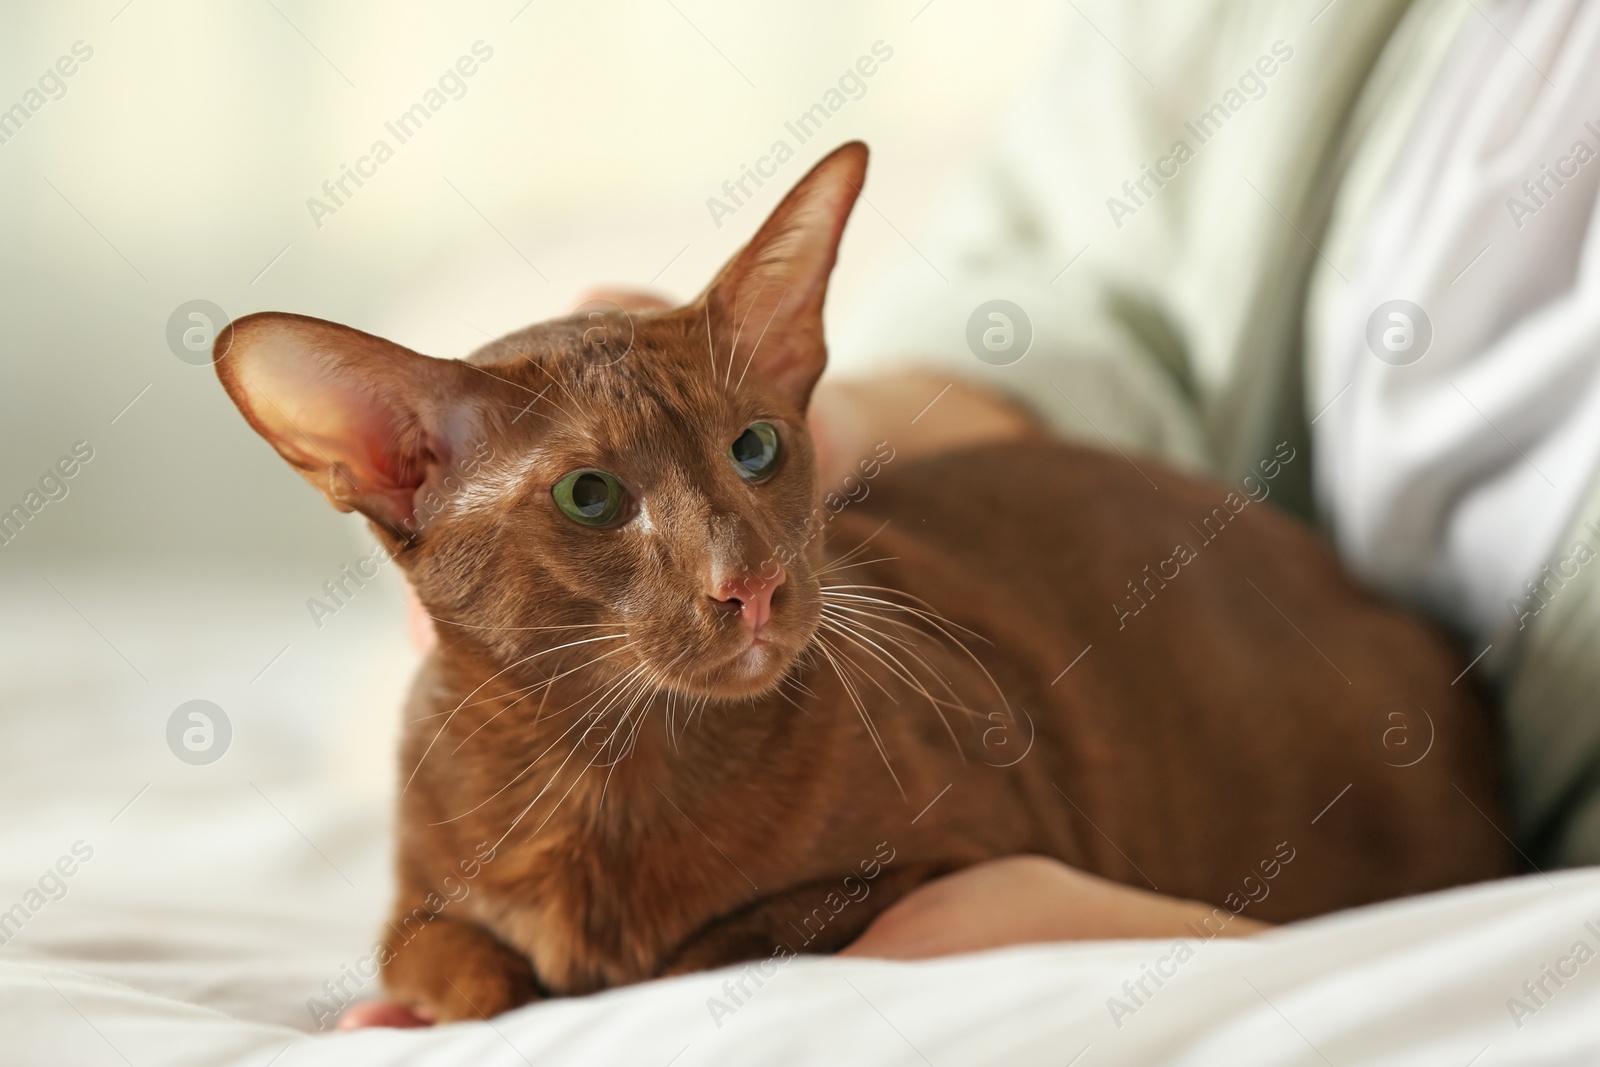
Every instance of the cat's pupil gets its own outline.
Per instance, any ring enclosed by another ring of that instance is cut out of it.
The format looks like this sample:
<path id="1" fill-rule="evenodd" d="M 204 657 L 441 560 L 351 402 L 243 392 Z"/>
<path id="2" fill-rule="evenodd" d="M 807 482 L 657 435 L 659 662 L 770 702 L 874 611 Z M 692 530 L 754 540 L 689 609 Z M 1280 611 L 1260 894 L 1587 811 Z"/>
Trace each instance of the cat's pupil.
<path id="1" fill-rule="evenodd" d="M 598 516 L 605 510 L 609 494 L 606 482 L 596 474 L 586 474 L 578 476 L 572 487 L 572 501 L 577 510 L 586 517 L 593 518 Z"/>
<path id="2" fill-rule="evenodd" d="M 746 429 L 734 443 L 731 450 L 735 460 L 747 470 L 754 472 L 760 470 L 767 462 L 765 442 L 751 429 Z"/>

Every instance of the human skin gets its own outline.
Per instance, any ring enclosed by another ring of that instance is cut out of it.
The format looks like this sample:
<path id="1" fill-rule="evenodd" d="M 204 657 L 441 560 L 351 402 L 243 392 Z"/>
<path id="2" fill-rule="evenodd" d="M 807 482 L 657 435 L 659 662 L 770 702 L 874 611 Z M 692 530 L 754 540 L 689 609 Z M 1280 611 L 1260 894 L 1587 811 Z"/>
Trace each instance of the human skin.
<path id="1" fill-rule="evenodd" d="M 1096 877 L 1044 856 L 1012 856 L 981 863 L 927 883 L 903 897 L 877 918 L 840 956 L 906 960 L 923 959 L 1029 943 L 1088 940 L 1141 939 L 1193 936 L 1195 928 L 1215 911 L 1212 905 L 1169 897 Z M 1240 916 L 1228 923 L 1220 936 L 1246 936 L 1271 928 L 1266 924 Z"/>

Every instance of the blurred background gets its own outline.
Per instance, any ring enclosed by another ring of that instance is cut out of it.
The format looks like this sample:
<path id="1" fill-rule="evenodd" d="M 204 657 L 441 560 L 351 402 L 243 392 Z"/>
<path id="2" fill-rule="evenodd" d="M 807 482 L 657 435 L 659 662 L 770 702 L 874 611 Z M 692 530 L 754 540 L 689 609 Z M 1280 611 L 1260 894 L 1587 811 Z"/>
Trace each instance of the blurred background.
<path id="1" fill-rule="evenodd" d="M 341 321 L 436 356 L 460 356 L 497 335 L 567 310 L 595 284 L 650 286 L 685 298 L 696 292 L 808 166 L 836 144 L 862 137 L 874 146 L 873 202 L 850 229 L 828 312 L 836 319 L 930 217 L 938 200 L 993 140 L 999 119 L 1039 65 L 1060 13 L 1042 0 L 972 6 L 940 0 L 867 5 L 834 0 L 751 13 L 723 0 L 321 4 L 298 0 L 114 0 L 88 5 L 10 5 L 0 20 L 0 108 L 23 107 L 0 125 L 0 374 L 0 507 L 17 505 L 80 440 L 94 455 L 0 552 L 0 584 L 13 611 L 12 669 L 0 681 L 15 716 L 11 740 L 55 757 L 108 740 L 127 754 L 127 794 L 153 779 L 174 788 L 322 766 L 372 800 L 392 775 L 389 743 L 412 665 L 392 566 L 318 626 L 306 603 L 366 549 L 364 522 L 333 511 L 246 426 L 207 367 L 168 340 L 169 321 L 191 301 L 209 301 L 230 316 L 280 309 Z M 205 776 L 171 759 L 161 729 L 176 705 L 203 696 L 232 716 L 235 755 Z M 785 129 L 876 47 L 885 59 L 816 137 L 801 146 Z M 716 218 L 706 203 L 783 138 L 798 152 L 732 216 Z M 80 701 L 119 692 L 113 730 L 70 713 L 55 662 L 81 681 Z M 401 118 L 418 103 L 437 110 L 401 130 Z M 55 770 L 41 767 L 40 787 L 60 789 Z M 394 151 L 380 164 L 370 156 L 380 139 Z"/>
<path id="2" fill-rule="evenodd" d="M 234 317 L 272 308 L 339 320 L 437 356 L 460 356 L 495 335 L 566 310 L 588 286 L 623 282 L 691 296 L 810 163 L 847 138 L 866 138 L 874 148 L 873 199 L 889 217 L 863 212 L 851 228 L 829 314 L 849 315 L 852 296 L 906 246 L 952 181 L 990 143 L 999 118 L 1038 66 L 1060 13 L 1042 0 L 976 5 L 920 0 L 868 5 L 831 0 L 763 12 L 718 0 L 320 4 L 299 0 L 242 0 L 226 3 L 109 0 L 103 4 L 9 6 L 0 38 L 0 108 L 12 105 L 79 42 L 93 53 L 0 147 L 0 258 L 5 389 L 0 391 L 0 497 L 10 506 L 78 439 L 91 442 L 96 458 L 1 557 L 11 573 L 66 565 L 305 568 L 308 576 L 343 564 L 353 520 L 335 515 L 247 429 L 207 368 L 176 359 L 165 338 L 169 316 L 186 301 L 208 299 Z M 787 133 L 783 131 L 879 41 L 893 56 L 747 206 L 718 225 L 705 202 Z M 492 56 L 446 86 L 446 103 L 404 144 L 387 129 L 476 46 Z M 306 203 L 361 160 L 381 138 L 396 150 L 334 213 L 316 219 Z"/>

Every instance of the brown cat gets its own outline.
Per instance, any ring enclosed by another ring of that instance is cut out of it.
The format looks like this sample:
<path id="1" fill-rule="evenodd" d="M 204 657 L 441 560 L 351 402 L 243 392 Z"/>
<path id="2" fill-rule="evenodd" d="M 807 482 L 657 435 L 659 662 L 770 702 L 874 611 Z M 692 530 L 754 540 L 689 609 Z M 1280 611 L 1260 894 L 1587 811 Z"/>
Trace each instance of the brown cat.
<path id="1" fill-rule="evenodd" d="M 598 313 L 529 327 L 458 361 L 432 359 L 347 327 L 281 313 L 238 320 L 217 340 L 217 373 L 249 423 L 336 506 L 367 515 L 437 622 L 439 641 L 415 683 L 401 760 L 399 896 L 380 955 L 391 996 L 443 1021 L 496 1013 L 538 997 L 575 994 L 759 956 L 839 949 L 891 902 L 930 878 L 992 857 L 1037 852 L 1124 882 L 1278 921 L 1506 873 L 1492 731 L 1446 643 L 1422 625 L 1363 594 L 1314 534 L 1239 490 L 1144 465 L 1158 491 L 1118 456 L 1043 440 L 895 462 L 893 426 L 843 494 L 820 492 L 805 409 L 825 362 L 821 308 L 842 229 L 865 176 L 866 147 L 846 144 L 808 174 L 698 300 L 672 311 Z M 1262 463 L 1262 480 L 1297 457 L 1286 447 Z"/>

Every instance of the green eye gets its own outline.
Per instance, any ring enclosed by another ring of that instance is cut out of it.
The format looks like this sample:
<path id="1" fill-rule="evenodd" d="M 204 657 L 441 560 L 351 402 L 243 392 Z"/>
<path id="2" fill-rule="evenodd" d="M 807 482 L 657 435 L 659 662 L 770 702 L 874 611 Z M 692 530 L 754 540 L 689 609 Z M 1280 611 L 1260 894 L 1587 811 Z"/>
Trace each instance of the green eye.
<path id="1" fill-rule="evenodd" d="M 561 511 L 569 518 L 583 525 L 598 527 L 607 525 L 614 521 L 622 510 L 624 491 L 620 482 L 615 476 L 599 470 L 586 469 L 571 472 L 552 487 L 552 495 Z"/>
<path id="2" fill-rule="evenodd" d="M 776 467 L 779 454 L 779 439 L 776 429 L 767 422 L 757 422 L 750 425 L 730 446 L 728 454 L 737 472 L 746 480 L 759 481 L 770 475 Z"/>

